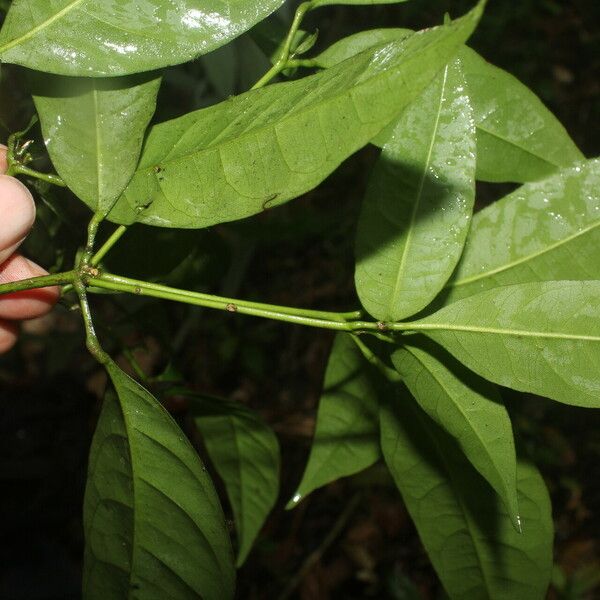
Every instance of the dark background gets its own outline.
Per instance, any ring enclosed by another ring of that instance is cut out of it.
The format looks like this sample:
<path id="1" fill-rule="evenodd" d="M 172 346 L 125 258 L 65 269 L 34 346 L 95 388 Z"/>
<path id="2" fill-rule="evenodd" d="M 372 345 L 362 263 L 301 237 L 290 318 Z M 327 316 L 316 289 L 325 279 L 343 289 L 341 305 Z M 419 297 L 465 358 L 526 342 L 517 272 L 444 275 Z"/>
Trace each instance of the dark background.
<path id="1" fill-rule="evenodd" d="M 442 591 L 393 484 L 380 465 L 314 493 L 291 513 L 283 510 L 301 475 L 307 457 L 323 375 L 332 336 L 327 332 L 133 298 L 94 298 L 102 343 L 127 367 L 126 353 L 132 351 L 147 374 L 156 375 L 171 361 L 193 389 L 234 399 L 258 410 L 277 432 L 283 451 L 282 490 L 279 502 L 238 580 L 239 598 L 368 599 L 440 598 Z M 0 600 L 78 599 L 82 549 L 81 508 L 87 453 L 106 379 L 83 349 L 79 317 L 66 302 L 46 318 L 28 324 L 18 348 L 0 361 Z M 343 310 L 353 308 L 353 233 L 358 208 L 376 151 L 365 147 L 313 192 L 283 207 L 245 221 L 198 232 L 146 231 L 134 228 L 110 257 L 111 268 L 132 275 L 155 275 L 162 281 L 225 295 L 312 308 Z M 516 3 L 492 0 L 471 45 L 490 61 L 506 69 L 530 86 L 558 117 L 587 156 L 598 155 L 600 3 L 595 0 L 522 0 Z M 598 413 L 504 390 L 517 437 L 542 471 L 552 496 L 556 529 L 555 551 L 556 573 L 551 598 L 593 598 L 599 570 L 600 449 Z M 166 73 L 157 118 L 161 121 L 246 89 L 266 68 L 253 45 L 244 38 L 229 48 Z M 420 28 L 440 23 L 446 10 L 457 17 L 473 3 L 416 0 L 400 6 L 334 7 L 314 12 L 304 28 L 320 28 L 317 50 L 346 35 L 366 28 L 399 26 Z M 67 194 L 38 186 L 39 220 L 25 250 L 50 269 L 70 265 L 88 212 Z M 0 73 L 0 138 L 26 125 L 32 113 L 24 70 L 4 65 Z M 507 186 L 481 185 L 478 198 L 487 202 L 505 193 Z M 184 400 L 162 398 L 184 425 L 188 424 Z M 46 160 L 38 131 L 33 130 L 40 165 Z M 144 254 L 135 251 L 139 239 L 144 239 Z"/>

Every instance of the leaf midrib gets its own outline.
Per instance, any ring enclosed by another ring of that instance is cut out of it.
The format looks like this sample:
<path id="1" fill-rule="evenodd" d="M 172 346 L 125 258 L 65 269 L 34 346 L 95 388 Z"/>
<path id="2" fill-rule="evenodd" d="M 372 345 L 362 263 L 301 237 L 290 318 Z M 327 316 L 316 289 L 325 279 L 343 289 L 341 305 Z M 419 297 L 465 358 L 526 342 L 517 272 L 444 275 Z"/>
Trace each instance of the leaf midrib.
<path id="1" fill-rule="evenodd" d="M 600 221 L 578 231 L 573 234 L 545 247 L 539 251 L 528 254 L 518 259 L 495 268 L 491 270 L 480 273 L 452 282 L 448 283 L 447 288 L 457 287 L 490 277 L 515 267 L 528 261 L 533 260 L 565 244 L 567 244 L 581 236 L 586 234 L 600 226 Z"/>
<path id="2" fill-rule="evenodd" d="M 417 322 L 413 323 L 406 323 L 406 327 L 403 327 L 404 330 L 421 330 L 425 331 L 432 330 L 459 331 L 470 333 L 478 333 L 519 337 L 529 337 L 547 339 L 559 339 L 573 341 L 579 341 L 600 342 L 600 336 L 565 333 L 532 331 L 528 330 L 506 329 L 491 327 L 479 326 L 457 325 L 446 323 L 440 323 Z"/>
<path id="3" fill-rule="evenodd" d="M 427 364 L 421 360 L 417 354 L 408 345 L 403 348 L 415 358 L 423 368 L 433 379 L 449 398 L 453 401 L 453 405 L 457 407 L 464 420 L 468 423 L 475 436 L 479 442 L 489 460 L 499 477 L 507 497 L 512 499 L 512 494 L 509 493 L 509 490 L 500 471 L 497 467 L 493 457 L 489 451 L 479 432 L 478 428 L 474 427 L 472 423 L 465 413 L 462 406 L 456 401 L 451 393 L 444 383 L 436 375 L 433 370 L 429 368 Z M 508 500 L 509 511 L 512 510 L 511 506 L 512 502 Z"/>
<path id="4" fill-rule="evenodd" d="M 431 429 L 423 418 L 423 415 L 417 412 L 416 416 L 420 421 L 432 443 L 440 460 L 446 471 L 448 484 L 454 495 L 457 504 L 462 513 L 467 530 L 469 534 L 469 538 L 472 542 L 479 565 L 484 586 L 487 592 L 493 589 L 489 582 L 489 576 L 485 567 L 485 560 L 483 559 L 477 537 L 473 532 L 473 526 L 469 517 L 469 512 L 465 504 L 461 494 L 462 486 L 455 480 L 454 471 L 448 459 L 447 454 L 440 445 L 438 437 L 434 435 Z"/>
<path id="5" fill-rule="evenodd" d="M 30 39 L 38 33 L 42 31 L 67 14 L 83 2 L 85 0 L 73 0 L 71 3 L 60 10 L 47 20 L 34 27 L 26 33 L 19 37 L 9 42 L 0 48 L 0 54 L 12 49 L 13 48 Z"/>
<path id="6" fill-rule="evenodd" d="M 292 116 L 297 117 L 313 111 L 324 105 L 334 103 L 341 97 L 348 94 L 351 90 L 363 88 L 382 78 L 386 77 L 421 57 L 422 53 L 430 48 L 435 43 L 439 42 L 440 38 L 434 38 L 417 53 L 412 53 L 409 57 L 405 58 L 393 69 L 376 74 L 346 89 L 343 93 L 329 96 L 317 105 L 307 106 L 300 110 L 288 112 L 275 123 L 280 124 Z M 164 159 L 158 162 L 162 165 L 169 165 L 195 157 L 209 151 L 214 151 L 231 143 L 235 143 L 274 127 L 273 121 L 256 128 L 251 128 L 235 138 L 223 141 L 218 144 L 210 145 L 194 150 L 171 159 L 165 159 L 173 149 L 168 151 Z M 137 170 L 134 176 L 153 171 L 156 163 Z M 173 121 L 166 121 L 155 126 L 150 134 L 166 125 Z M 375 47 L 380 48 L 400 42 L 388 42 Z M 198 118 L 186 129 L 186 133 L 198 123 Z M 249 93 L 263 94 L 269 87 Z M 208 107 L 197 112 L 202 112 L 214 109 L 214 107 Z M 274 85 L 284 85 L 295 84 L 300 82 L 291 82 Z M 330 73 L 331 69 L 323 72 L 323 74 Z M 312 77 L 317 77 L 321 73 L 317 73 Z M 434 73 L 430 81 L 436 77 Z"/>
<path id="7" fill-rule="evenodd" d="M 415 201 L 413 207 L 400 263 L 396 276 L 392 293 L 388 307 L 388 314 L 393 315 L 394 309 L 398 303 L 398 299 L 412 240 L 414 227 L 416 219 L 421 203 L 426 176 L 430 168 L 433 151 L 438 132 L 442 108 L 444 101 L 449 66 L 446 65 L 440 90 L 440 96 L 434 125 L 429 146 L 426 160 L 423 166 Z"/>

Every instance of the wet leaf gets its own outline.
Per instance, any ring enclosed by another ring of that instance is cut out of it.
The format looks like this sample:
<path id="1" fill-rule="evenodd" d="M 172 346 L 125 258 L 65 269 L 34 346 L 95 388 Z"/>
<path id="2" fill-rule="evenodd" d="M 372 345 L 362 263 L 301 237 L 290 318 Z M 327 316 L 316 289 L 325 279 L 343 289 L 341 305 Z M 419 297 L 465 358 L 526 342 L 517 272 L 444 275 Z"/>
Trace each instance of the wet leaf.
<path id="1" fill-rule="evenodd" d="M 327 71 L 293 82 L 272 85 L 154 127 L 150 132 L 137 172 L 111 216 L 114 221 L 130 223 L 138 218 L 137 207 L 148 206 L 138 217 L 143 223 L 168 227 L 201 228 L 217 223 L 244 218 L 288 201 L 315 187 L 345 159 L 365 144 L 424 88 L 445 63 L 454 50 L 469 36 L 481 15 L 482 4 L 470 13 L 446 26 L 430 29 L 405 41 L 395 42 L 359 55 Z"/>
<path id="2" fill-rule="evenodd" d="M 379 405 L 376 389 L 368 371 L 365 359 L 348 334 L 338 334 L 335 339 L 327 367 L 322 395 L 320 399 L 315 432 L 307 465 L 300 483 L 287 508 L 293 507 L 314 490 L 340 478 L 357 473 L 372 465 L 380 458 L 378 418 Z"/>
<path id="3" fill-rule="evenodd" d="M 116 390 L 107 393 L 91 449 L 84 508 L 84 527 L 86 542 L 84 573 L 84 598 L 91 600 L 120 600 L 126 597 L 184 599 L 200 598 L 219 600 L 232 598 L 235 584 L 232 552 L 223 514 L 214 488 L 198 455 L 171 417 L 147 391 L 121 371 L 113 362 L 107 368 Z"/>
<path id="4" fill-rule="evenodd" d="M 551 281 L 520 284 L 494 288 L 458 301 L 421 320 L 410 323 L 410 327 L 422 332 L 439 343 L 468 367 L 483 377 L 498 384 L 521 391 L 525 391 L 577 406 L 600 407 L 600 281 Z"/>
<path id="5" fill-rule="evenodd" d="M 223 480 L 234 513 L 239 542 L 237 566 L 242 566 L 254 542 L 277 499 L 279 488 L 280 454 L 278 441 L 274 433 L 255 412 L 239 404 L 205 397 L 199 398 L 193 398 L 192 412 L 210 458 L 219 475 Z"/>
<path id="6" fill-rule="evenodd" d="M 497 182 L 524 182 L 537 180 L 584 158 L 560 123 L 533 92 L 509 73 L 490 64 L 470 48 L 464 47 L 458 53 L 463 68 L 477 129 L 477 180 Z M 392 28 L 364 31 L 340 40 L 314 59 L 315 66 L 329 68 L 341 61 L 382 42 L 405 38 L 411 34 L 410 30 Z M 372 140 L 382 147 L 388 140 L 389 132 L 387 128 Z"/>
<path id="7" fill-rule="evenodd" d="M 186 62 L 226 44 L 269 15 L 282 4 L 284 0 L 264 0 L 258 3 L 250 0 L 224 1 L 218 0 L 146 0 L 134 2 L 130 0 L 28 0 L 14 0 L 0 32 L 0 59 L 4 62 L 17 64 L 41 71 L 70 76 L 118 76 L 151 70 Z"/>
<path id="8" fill-rule="evenodd" d="M 127 185 L 136 169 L 146 129 L 155 111 L 157 94 L 160 84 L 160 77 L 146 75 L 114 79 L 79 79 L 40 74 L 34 78 L 34 98 L 47 148 L 56 170 L 75 194 L 93 210 L 108 213 Z"/>
<path id="9" fill-rule="evenodd" d="M 527 282 L 568 279 L 573 280 L 600 279 L 600 262 L 597 257 L 600 244 L 600 159 L 580 163 L 573 167 L 563 169 L 546 179 L 525 185 L 475 215 L 461 261 L 443 297 L 445 302 L 449 303 L 493 287 Z"/>
<path id="10" fill-rule="evenodd" d="M 436 422 L 455 438 L 467 459 L 488 482 L 502 499 L 511 520 L 516 529 L 520 529 L 516 482 L 516 457 L 511 422 L 498 391 L 494 385 L 471 373 L 445 353 L 441 353 L 431 344 L 421 343 L 417 345 L 405 344 L 393 353 L 392 360 L 404 382 L 422 409 Z"/>
<path id="11" fill-rule="evenodd" d="M 358 223 L 356 250 L 357 258 L 355 281 L 361 303 L 372 316 L 381 321 L 397 321 L 414 314 L 426 307 L 444 286 L 460 258 L 470 223 L 475 193 L 475 129 L 460 62 L 456 61 L 447 67 L 397 121 L 374 169 Z"/>
<path id="12" fill-rule="evenodd" d="M 505 509 L 493 491 L 467 461 L 453 439 L 419 409 L 411 398 L 403 394 L 386 403 L 381 412 L 381 440 L 384 457 L 436 571 L 448 595 L 454 599 L 493 598 L 497 600 L 543 600 L 551 578 L 553 533 L 550 500 L 541 476 L 531 464 L 520 460 L 517 471 L 517 488 L 523 534 L 515 530 Z"/>
<path id="13" fill-rule="evenodd" d="M 527 182 L 542 178 L 562 167 L 568 166 L 584 158 L 563 127 L 533 92 L 512 75 L 490 64 L 472 50 L 465 48 L 460 54 L 472 101 L 477 128 L 477 151 L 478 155 L 477 176 L 479 180 L 497 182 Z"/>
<path id="14" fill-rule="evenodd" d="M 315 66 L 321 68 L 330 68 L 345 60 L 354 56 L 359 53 L 384 43 L 401 40 L 409 37 L 415 34 L 413 30 L 401 28 L 384 28 L 364 31 L 348 36 L 331 45 L 317 56 L 310 60 Z"/>

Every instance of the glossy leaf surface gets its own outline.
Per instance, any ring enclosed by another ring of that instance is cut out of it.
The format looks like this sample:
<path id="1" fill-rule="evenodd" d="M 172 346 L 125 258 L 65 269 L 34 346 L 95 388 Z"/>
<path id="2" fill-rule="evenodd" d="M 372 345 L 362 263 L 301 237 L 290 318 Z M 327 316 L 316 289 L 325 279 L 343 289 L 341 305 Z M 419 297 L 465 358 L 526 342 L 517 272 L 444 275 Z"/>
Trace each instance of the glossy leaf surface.
<path id="1" fill-rule="evenodd" d="M 547 179 L 525 185 L 479 212 L 474 217 L 462 258 L 444 297 L 446 303 L 498 286 L 539 281 L 570 279 L 575 280 L 600 279 L 600 261 L 597 256 L 600 245 L 600 159 L 579 163 L 573 167 L 561 170 Z"/>
<path id="2" fill-rule="evenodd" d="M 322 395 L 320 399 L 315 432 L 307 465 L 301 481 L 289 506 L 293 506 L 314 490 L 340 478 L 357 473 L 370 466 L 380 458 L 378 415 L 379 408 L 377 391 L 370 376 L 365 359 L 348 334 L 337 334 L 327 366 Z"/>
<path id="3" fill-rule="evenodd" d="M 330 68 L 346 59 L 350 58 L 361 52 L 378 45 L 407 38 L 415 34 L 414 30 L 399 28 L 384 28 L 362 31 L 346 37 L 331 45 L 317 56 L 311 60 L 314 66 L 321 68 Z"/>
<path id="4" fill-rule="evenodd" d="M 476 376 L 444 353 L 440 353 L 432 344 L 420 346 L 405 344 L 392 355 L 393 364 L 402 376 L 403 381 L 422 409 L 436 422 L 455 438 L 468 460 L 488 482 L 502 499 L 513 524 L 518 529 L 519 523 L 516 481 L 516 457 L 511 422 L 498 391 L 494 385 Z"/>
<path id="5" fill-rule="evenodd" d="M 475 193 L 475 129 L 470 105 L 459 60 L 447 66 L 418 99 L 405 110 L 397 122 L 374 169 L 358 223 L 356 250 L 357 260 L 355 279 L 357 291 L 362 304 L 371 315 L 382 321 L 397 321 L 413 315 L 428 305 L 443 287 L 453 271 L 461 255 L 471 218 Z"/>
<path id="6" fill-rule="evenodd" d="M 34 100 L 40 119 L 45 142 L 56 170 L 73 192 L 94 211 L 108 212 L 120 196 L 136 169 L 146 129 L 154 113 L 161 78 L 142 76 L 113 79 L 78 79 L 45 75 L 38 75 L 34 81 Z"/>
<path id="7" fill-rule="evenodd" d="M 466 16 L 451 23 L 359 55 L 331 69 L 294 82 L 278 84 L 252 91 L 219 104 L 154 127 L 145 146 L 138 171 L 111 215 L 112 219 L 121 222 L 141 221 L 152 225 L 189 228 L 199 228 L 243 218 L 281 204 L 315 187 L 350 155 L 364 145 L 426 86 L 475 27 L 482 10 L 481 4 Z M 139 216 L 136 208 L 141 206 L 147 207 Z"/>
<path id="8" fill-rule="evenodd" d="M 517 471 L 517 486 L 523 534 L 517 532 L 498 497 L 468 462 L 452 438 L 422 412 L 409 397 L 392 398 L 381 413 L 381 440 L 384 457 L 433 564 L 449 596 L 454 599 L 539 600 L 544 599 L 551 575 L 553 531 L 550 501 L 542 478 L 532 465 L 520 461 Z"/>
<path id="9" fill-rule="evenodd" d="M 225 44 L 277 9 L 284 0 L 263 0 L 259 2 L 247 0 L 13 0 L 0 35 L 0 58 L 3 62 L 14 63 L 41 71 L 70 76 L 114 76 L 131 74 L 186 62 Z"/>
<path id="10" fill-rule="evenodd" d="M 214 467 L 223 481 L 234 513 L 239 542 L 237 565 L 242 566 L 258 534 L 277 499 L 279 488 L 280 454 L 278 441 L 274 433 L 255 412 L 239 404 L 210 398 L 196 398 L 192 406 L 194 419 Z"/>
<path id="11" fill-rule="evenodd" d="M 491 289 L 458 301 L 425 318 L 410 324 L 438 342 L 473 371 L 493 382 L 518 390 L 538 394 L 567 404 L 600 408 L 600 281 L 551 281 L 547 282 L 519 284 Z"/>
<path id="12" fill-rule="evenodd" d="M 509 73 L 490 64 L 470 48 L 464 47 L 458 53 L 463 68 L 477 129 L 477 180 L 500 182 L 506 181 L 519 182 L 533 181 L 545 177 L 561 167 L 569 166 L 584 157 L 561 124 L 530 89 Z M 343 39 L 330 47 L 314 59 L 315 66 L 328 68 L 368 48 L 386 41 L 405 38 L 410 30 L 391 28 L 365 31 Z M 390 133 L 387 129 L 373 140 L 378 145 L 384 145 Z"/>
<path id="13" fill-rule="evenodd" d="M 477 151 L 478 155 L 477 178 L 484 181 L 501 182 L 505 181 L 518 182 L 534 181 L 550 174 L 560 167 L 564 167 L 584 158 L 563 127 L 533 92 L 512 75 L 490 64 L 471 49 L 465 48 L 460 54 L 472 101 L 477 128 Z"/>
<path id="14" fill-rule="evenodd" d="M 125 598 L 164 599 L 229 599 L 233 597 L 234 583 L 233 557 L 224 518 L 215 490 L 198 455 L 171 417 L 147 391 L 121 371 L 113 362 L 106 366 L 116 390 L 107 393 L 92 445 L 84 508 L 84 528 L 86 540 L 84 575 L 84 597 L 90 600 L 121 600 Z"/>

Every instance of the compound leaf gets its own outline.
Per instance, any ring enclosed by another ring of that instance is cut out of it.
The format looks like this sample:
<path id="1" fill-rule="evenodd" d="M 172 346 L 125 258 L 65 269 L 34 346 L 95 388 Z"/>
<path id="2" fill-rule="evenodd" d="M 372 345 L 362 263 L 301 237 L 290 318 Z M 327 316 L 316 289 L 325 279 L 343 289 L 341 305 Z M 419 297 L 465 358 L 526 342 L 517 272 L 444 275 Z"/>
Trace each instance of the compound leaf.
<path id="1" fill-rule="evenodd" d="M 423 343 L 419 345 L 405 344 L 393 353 L 392 359 L 405 384 L 420 406 L 429 416 L 455 438 L 468 460 L 488 482 L 502 499 L 515 528 L 520 528 L 516 484 L 516 472 L 517 464 L 511 422 L 497 388 L 492 384 L 471 373 L 447 355 L 440 355 L 438 348 Z"/>
<path id="2" fill-rule="evenodd" d="M 13 0 L 0 34 L 0 60 L 38 70 L 62 75 L 91 77 L 118 76 L 151 70 L 186 62 L 221 46 L 238 36 L 281 6 L 284 0 L 263 0 L 257 3 L 250 0 L 145 0 L 139 3 L 128 0 Z"/>
<path id="3" fill-rule="evenodd" d="M 358 224 L 357 243 L 356 288 L 362 304 L 369 313 L 380 321 L 397 321 L 414 314 L 426 307 L 444 286 L 460 258 L 472 215 L 475 192 L 475 130 L 460 60 L 446 67 L 418 99 L 405 110 L 394 126 L 373 172 Z"/>
<path id="4" fill-rule="evenodd" d="M 483 377 L 500 385 L 548 397 L 561 402 L 578 406 L 600 407 L 600 281 L 550 281 L 518 284 L 491 289 L 458 301 L 421 320 L 410 323 L 410 328 L 422 332 L 439 343 L 468 367 Z"/>
<path id="5" fill-rule="evenodd" d="M 183 599 L 201 598 L 218 600 L 232 598 L 234 591 L 234 572 L 232 552 L 223 514 L 213 485 L 197 453 L 170 416 L 148 392 L 111 362 L 106 366 L 116 391 L 107 393 L 92 445 L 84 506 L 84 527 L 86 542 L 84 573 L 84 597 L 91 600 L 118 600 L 129 597 L 149 599 Z"/>
<path id="6" fill-rule="evenodd" d="M 82 79 L 45 75 L 38 75 L 34 81 L 34 99 L 46 145 L 56 170 L 75 194 L 93 210 L 108 213 L 129 182 L 136 169 L 146 129 L 155 111 L 157 93 L 160 85 L 160 77 L 146 75 L 112 79 Z"/>
<path id="7" fill-rule="evenodd" d="M 493 491 L 467 461 L 453 439 L 423 413 L 413 400 L 406 396 L 393 398 L 383 406 L 381 414 L 381 440 L 384 457 L 433 564 L 449 596 L 454 599 L 492 598 L 496 600 L 543 600 L 551 578 L 553 530 L 550 500 L 542 478 L 531 464 L 520 461 L 517 470 L 517 486 L 522 530 L 519 534 L 511 524 L 511 519 Z"/>
<path id="8" fill-rule="evenodd" d="M 524 185 L 501 200 L 490 205 L 474 216 L 461 261 L 444 295 L 444 302 L 449 303 L 493 287 L 538 281 L 567 279 L 574 280 L 600 279 L 600 262 L 597 257 L 600 244 L 600 159 L 580 163 L 572 167 L 563 169 L 546 179 Z"/>
<path id="9" fill-rule="evenodd" d="M 206 449 L 217 472 L 224 482 L 228 497 L 234 514 L 239 543 L 237 565 L 242 565 L 251 549 L 254 542 L 277 499 L 279 488 L 280 454 L 278 441 L 274 433 L 255 412 L 237 403 L 203 397 L 193 399 L 192 410 L 195 422 L 202 436 Z"/>
<path id="10" fill-rule="evenodd" d="M 294 82 L 283 83 L 252 91 L 219 104 L 154 127 L 150 133 L 136 174 L 110 216 L 114 221 L 129 223 L 138 220 L 151 225 L 188 228 L 199 228 L 243 218 L 281 204 L 315 187 L 349 156 L 363 146 L 426 86 L 475 27 L 483 7 L 481 3 L 472 12 L 448 25 L 431 29 L 402 41 L 391 43 L 361 54 L 331 69 Z M 140 215 L 136 208 L 147 207 Z"/>
<path id="11" fill-rule="evenodd" d="M 340 478 L 359 472 L 375 463 L 380 457 L 378 419 L 379 408 L 377 391 L 370 376 L 365 359 L 348 334 L 337 334 L 326 370 L 323 391 L 320 399 L 315 433 L 307 465 L 300 483 L 288 507 L 293 507 L 314 490 Z"/>

